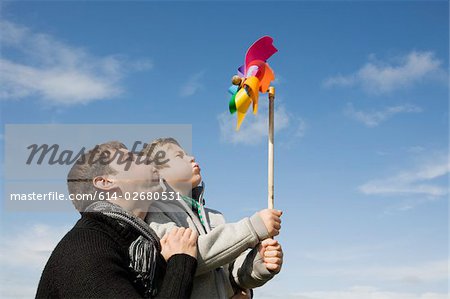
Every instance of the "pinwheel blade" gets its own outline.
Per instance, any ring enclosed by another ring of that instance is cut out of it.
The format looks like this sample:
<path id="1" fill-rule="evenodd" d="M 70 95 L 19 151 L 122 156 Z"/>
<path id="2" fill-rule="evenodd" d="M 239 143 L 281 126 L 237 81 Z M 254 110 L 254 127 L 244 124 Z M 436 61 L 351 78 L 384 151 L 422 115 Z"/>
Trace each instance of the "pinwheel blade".
<path id="1" fill-rule="evenodd" d="M 237 110 L 235 100 L 236 94 L 237 93 L 233 94 L 231 99 L 229 103 L 229 110 L 231 114 L 234 114 Z"/>
<path id="2" fill-rule="evenodd" d="M 237 125 L 236 130 L 240 130 L 239 129 L 243 120 L 244 119 L 251 102 L 252 101 L 250 95 L 247 90 L 247 88 L 241 88 L 237 93 L 235 97 L 235 104 L 237 112 Z"/>
<path id="3" fill-rule="evenodd" d="M 272 38 L 268 36 L 264 36 L 259 39 L 254 43 L 250 47 L 247 51 L 245 59 L 245 68 L 248 68 L 247 67 L 250 62 L 254 60 L 258 60 L 267 61 L 272 55 L 278 51 L 273 45 L 273 38 Z"/>

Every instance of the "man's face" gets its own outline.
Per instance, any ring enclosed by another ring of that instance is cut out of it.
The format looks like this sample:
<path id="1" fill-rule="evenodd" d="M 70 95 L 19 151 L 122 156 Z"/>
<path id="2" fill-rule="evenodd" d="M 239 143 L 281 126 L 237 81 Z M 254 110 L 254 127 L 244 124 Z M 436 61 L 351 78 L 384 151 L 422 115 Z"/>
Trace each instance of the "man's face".
<path id="1" fill-rule="evenodd" d="M 110 164 L 111 167 L 118 172 L 111 177 L 115 182 L 122 192 L 130 192 L 151 191 L 155 192 L 160 191 L 159 178 L 159 174 L 153 165 L 144 163 L 137 163 L 138 161 L 137 156 L 131 152 L 125 149 L 118 150 L 121 154 L 117 153 L 115 159 Z"/>
<path id="2" fill-rule="evenodd" d="M 199 184 L 202 180 L 199 165 L 195 162 L 195 158 L 189 155 L 179 146 L 175 144 L 166 144 L 159 148 L 166 153 L 165 158 L 170 160 L 166 163 L 159 170 L 160 175 L 173 187 L 180 187 L 183 189 L 191 189 Z"/>

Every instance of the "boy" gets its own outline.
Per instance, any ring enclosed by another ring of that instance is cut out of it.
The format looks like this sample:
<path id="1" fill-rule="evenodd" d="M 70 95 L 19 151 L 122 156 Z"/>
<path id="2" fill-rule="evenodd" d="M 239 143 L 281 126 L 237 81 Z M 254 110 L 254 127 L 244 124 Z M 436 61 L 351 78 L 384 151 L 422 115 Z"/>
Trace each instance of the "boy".
<path id="1" fill-rule="evenodd" d="M 172 298 L 186 298 L 190 296 L 193 278 L 196 268 L 196 246 L 197 234 L 189 229 L 173 230 L 161 240 L 161 245 L 159 239 L 143 220 L 148 211 L 150 200 L 133 201 L 124 199 L 129 193 L 160 192 L 159 177 L 153 166 L 148 163 L 137 163 L 133 154 L 128 151 L 124 145 L 118 142 L 110 142 L 99 145 L 77 160 L 68 174 L 68 188 L 74 204 L 82 217 L 58 244 L 52 253 L 43 271 L 36 295 L 37 298 L 145 298 L 151 297 Z"/>
<path id="2" fill-rule="evenodd" d="M 203 197 L 204 187 L 199 185 L 202 180 L 199 166 L 193 157 L 187 155 L 174 138 L 156 139 L 144 149 L 143 153 L 151 156 L 160 151 L 166 152 L 166 164 L 156 166 L 161 176 L 173 190 L 180 194 L 181 200 L 173 201 L 156 201 L 152 206 L 152 211 L 147 216 L 145 220 L 156 233 L 161 236 L 174 227 L 189 227 L 199 232 L 198 245 L 198 265 L 192 294 L 192 298 L 229 298 L 235 294 L 237 299 L 243 292 L 248 296 L 251 289 L 262 285 L 273 277 L 281 269 L 283 253 L 280 245 L 272 237 L 278 234 L 281 227 L 281 211 L 271 210 L 262 210 L 249 218 L 245 218 L 238 222 L 225 224 L 223 216 L 217 211 L 203 207 Z"/>

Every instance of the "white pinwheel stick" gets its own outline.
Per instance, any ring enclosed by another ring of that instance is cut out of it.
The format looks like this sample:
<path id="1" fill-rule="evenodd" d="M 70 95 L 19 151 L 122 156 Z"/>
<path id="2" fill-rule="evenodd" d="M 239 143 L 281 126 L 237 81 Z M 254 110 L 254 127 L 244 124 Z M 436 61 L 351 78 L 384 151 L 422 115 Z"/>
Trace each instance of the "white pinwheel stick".
<path id="1" fill-rule="evenodd" d="M 274 87 L 270 86 L 268 91 L 269 103 L 269 120 L 268 143 L 268 208 L 273 210 L 274 206 L 274 109 L 275 91 Z"/>

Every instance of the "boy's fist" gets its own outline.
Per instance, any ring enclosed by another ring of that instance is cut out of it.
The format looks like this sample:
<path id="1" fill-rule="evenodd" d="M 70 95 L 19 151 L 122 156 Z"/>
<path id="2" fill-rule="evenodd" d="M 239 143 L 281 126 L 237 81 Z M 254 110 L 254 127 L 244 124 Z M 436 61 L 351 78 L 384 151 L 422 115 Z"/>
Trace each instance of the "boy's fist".
<path id="1" fill-rule="evenodd" d="M 172 255 L 179 254 L 187 254 L 195 258 L 197 257 L 197 243 L 198 233 L 189 228 L 180 227 L 182 228 L 175 227 L 170 232 L 165 234 L 163 238 L 160 241 L 162 250 L 161 253 L 167 262 Z"/>
<path id="2" fill-rule="evenodd" d="M 282 215 L 282 211 L 277 210 L 273 209 L 265 209 L 258 212 L 258 213 L 261 218 L 263 221 L 269 233 L 269 237 L 272 237 L 278 235 L 281 228 L 281 221 L 280 216 Z"/>
<path id="3" fill-rule="evenodd" d="M 258 248 L 259 254 L 263 257 L 263 261 L 267 269 L 276 273 L 280 272 L 283 262 L 283 252 L 281 246 L 277 240 L 271 239 L 270 238 L 262 241 Z"/>

